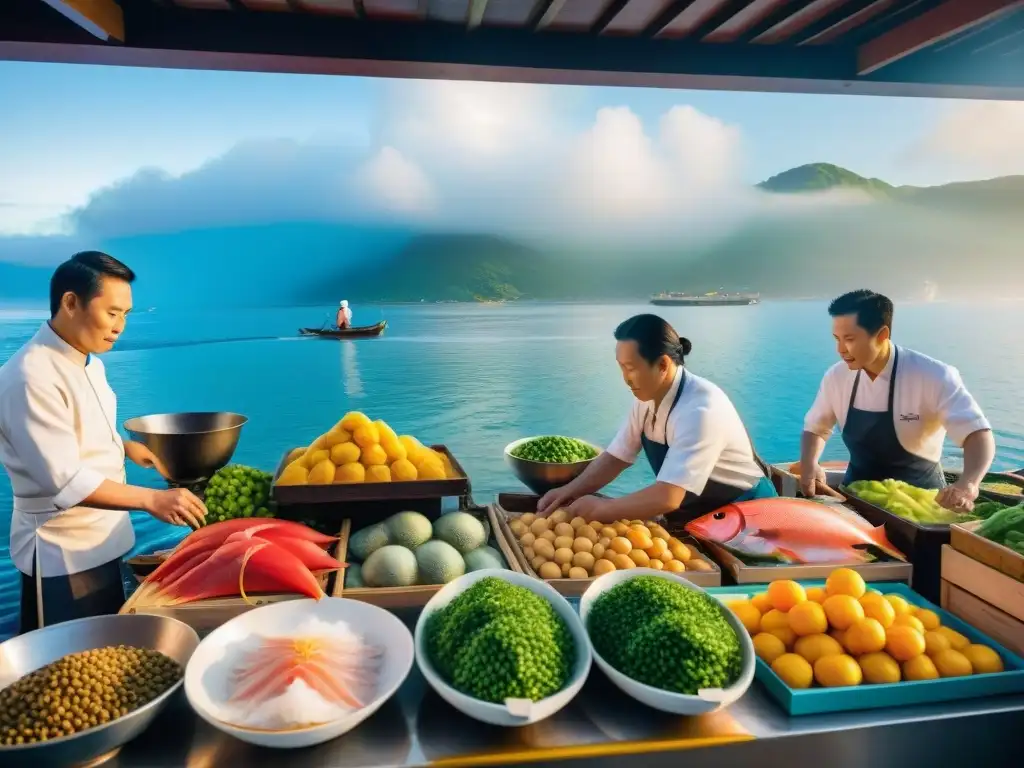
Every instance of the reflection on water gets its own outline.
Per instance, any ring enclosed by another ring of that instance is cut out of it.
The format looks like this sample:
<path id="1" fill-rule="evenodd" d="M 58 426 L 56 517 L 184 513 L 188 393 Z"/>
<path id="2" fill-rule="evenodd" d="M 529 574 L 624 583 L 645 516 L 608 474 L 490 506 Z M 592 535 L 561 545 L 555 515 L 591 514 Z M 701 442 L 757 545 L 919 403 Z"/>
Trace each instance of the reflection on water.
<path id="1" fill-rule="evenodd" d="M 357 361 L 357 346 L 358 342 L 350 340 L 339 341 L 341 348 L 341 362 L 342 382 L 346 395 L 350 397 L 360 397 L 364 394 Z"/>

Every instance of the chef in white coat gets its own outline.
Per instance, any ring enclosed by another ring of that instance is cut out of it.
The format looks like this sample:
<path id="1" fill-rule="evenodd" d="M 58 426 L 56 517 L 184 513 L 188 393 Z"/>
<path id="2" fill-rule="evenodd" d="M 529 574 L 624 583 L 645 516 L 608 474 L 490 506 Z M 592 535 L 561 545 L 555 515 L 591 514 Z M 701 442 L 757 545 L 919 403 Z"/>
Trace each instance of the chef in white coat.
<path id="1" fill-rule="evenodd" d="M 864 289 L 838 297 L 829 307 L 838 352 L 842 360 L 826 372 L 816 399 L 805 419 L 801 456 L 801 484 L 803 493 L 809 496 L 826 491 L 826 476 L 818 463 L 827 440 L 837 424 L 850 455 L 845 481 L 895 479 L 925 489 L 939 489 L 937 501 L 949 509 L 969 511 L 978 495 L 980 482 L 991 467 L 996 448 L 990 425 L 955 368 L 910 349 L 891 343 L 893 304 L 887 297 Z M 946 435 L 964 450 L 964 472 L 954 484 L 947 486 L 940 462 Z"/>
<path id="2" fill-rule="evenodd" d="M 81 252 L 57 268 L 50 281 L 50 320 L 0 368 L 0 460 L 9 475 L 14 496 L 10 535 L 10 557 L 22 575 L 21 632 L 86 616 L 116 613 L 125 601 L 119 562 L 135 543 L 128 510 L 144 510 L 161 520 L 179 526 L 199 526 L 205 518 L 205 506 L 186 489 L 154 490 L 126 484 L 125 457 L 144 467 L 159 468 L 157 458 L 141 443 L 123 442 L 117 431 L 116 398 L 108 384 L 99 354 L 109 351 L 123 330 L 132 304 L 131 285 L 135 276 L 128 267 L 104 253 Z"/>
<path id="3" fill-rule="evenodd" d="M 624 380 L 636 398 L 626 419 L 610 446 L 575 480 L 546 494 L 538 503 L 538 514 L 545 516 L 566 505 L 570 515 L 604 523 L 624 519 L 644 520 L 668 514 L 673 522 L 685 523 L 734 502 L 776 497 L 765 463 L 757 456 L 747 431 L 731 400 L 717 385 L 686 370 L 684 362 L 692 347 L 667 321 L 655 315 L 641 314 L 624 321 L 615 331 L 616 355 Z M 636 460 L 643 453 L 656 479 L 644 489 L 615 499 L 606 499 L 593 495 L 608 485 Z"/>

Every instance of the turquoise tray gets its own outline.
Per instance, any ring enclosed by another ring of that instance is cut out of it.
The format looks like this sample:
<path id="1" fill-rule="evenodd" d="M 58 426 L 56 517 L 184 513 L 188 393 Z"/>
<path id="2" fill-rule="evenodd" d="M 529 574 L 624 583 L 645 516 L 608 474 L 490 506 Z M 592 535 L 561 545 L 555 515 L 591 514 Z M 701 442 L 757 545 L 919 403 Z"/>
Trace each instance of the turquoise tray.
<path id="1" fill-rule="evenodd" d="M 932 610 L 938 614 L 942 624 L 959 632 L 975 643 L 987 645 L 997 652 L 1003 660 L 1004 672 L 934 680 L 902 682 L 894 684 L 866 684 L 852 687 L 830 688 L 792 689 L 783 682 L 763 660 L 757 658 L 755 676 L 789 715 L 793 716 L 916 705 L 1024 692 L 1024 660 L 951 614 L 930 603 L 905 584 L 894 582 L 883 585 L 886 593 L 899 595 L 915 606 Z M 767 585 L 745 585 L 711 588 L 707 592 L 722 600 L 731 596 L 751 596 L 763 591 Z M 824 586 L 824 581 L 800 581 L 803 586 Z"/>

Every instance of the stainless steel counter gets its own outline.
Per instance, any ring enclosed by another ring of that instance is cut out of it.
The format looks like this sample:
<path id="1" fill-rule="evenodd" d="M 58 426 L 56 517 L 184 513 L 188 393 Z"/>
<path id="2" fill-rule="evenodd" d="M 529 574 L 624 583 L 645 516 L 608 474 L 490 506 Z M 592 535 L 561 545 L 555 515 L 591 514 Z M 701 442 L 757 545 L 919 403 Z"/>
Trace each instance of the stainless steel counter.
<path id="1" fill-rule="evenodd" d="M 277 751 L 254 748 L 224 735 L 194 716 L 184 701 L 168 711 L 141 737 L 104 764 L 112 768 L 200 768 L 271 765 L 287 768 L 381 768 L 385 766 L 462 765 L 548 765 L 586 760 L 589 765 L 619 765 L 627 756 L 643 754 L 644 768 L 679 764 L 680 753 L 686 751 L 687 768 L 758 764 L 839 768 L 880 764 L 885 766 L 950 765 L 965 759 L 983 759 L 985 768 L 1020 763 L 1020 745 L 1024 727 L 1024 695 L 905 709 L 788 718 L 756 683 L 743 699 L 724 712 L 696 719 L 668 716 L 636 704 L 617 691 L 595 667 L 583 692 L 570 706 L 545 722 L 515 730 L 487 726 L 461 715 L 432 692 L 415 669 L 396 697 L 360 727 L 332 742 L 305 750 Z"/>

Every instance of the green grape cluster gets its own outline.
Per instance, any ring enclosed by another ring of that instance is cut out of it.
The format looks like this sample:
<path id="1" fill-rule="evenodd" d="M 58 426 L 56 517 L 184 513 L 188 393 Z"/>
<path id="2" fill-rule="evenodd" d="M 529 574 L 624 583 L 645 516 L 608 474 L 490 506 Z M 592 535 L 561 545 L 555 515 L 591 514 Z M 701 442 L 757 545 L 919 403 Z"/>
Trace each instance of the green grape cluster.
<path id="1" fill-rule="evenodd" d="M 270 500 L 272 475 L 255 468 L 242 465 L 233 464 L 218 470 L 210 480 L 205 491 L 205 502 L 207 509 L 206 524 L 244 517 L 273 517 L 272 504 Z"/>

